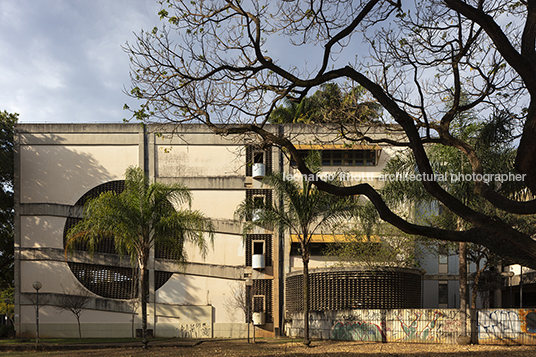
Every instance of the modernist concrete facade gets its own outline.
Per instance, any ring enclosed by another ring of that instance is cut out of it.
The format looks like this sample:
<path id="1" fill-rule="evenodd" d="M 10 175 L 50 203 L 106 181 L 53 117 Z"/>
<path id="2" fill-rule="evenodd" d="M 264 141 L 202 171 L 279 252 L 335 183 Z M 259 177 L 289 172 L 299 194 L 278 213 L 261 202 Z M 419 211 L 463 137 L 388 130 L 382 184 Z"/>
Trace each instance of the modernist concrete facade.
<path id="1" fill-rule="evenodd" d="M 251 297 L 255 311 L 264 313 L 264 321 L 255 328 L 257 336 L 276 336 L 283 332 L 285 315 L 284 288 L 286 275 L 301 270 L 301 258 L 291 253 L 291 237 L 259 228 L 243 240 L 240 224 L 234 220 L 234 211 L 246 197 L 260 197 L 267 200 L 273 199 L 270 188 L 263 185 L 258 169 L 281 171 L 288 175 L 298 174 L 283 153 L 275 147 L 257 147 L 251 137 L 220 137 L 201 125 L 188 125 L 180 127 L 142 126 L 134 124 L 19 124 L 16 129 L 15 150 L 15 291 L 15 325 L 18 336 L 34 336 L 36 327 L 35 300 L 37 294 L 31 284 L 36 281 L 43 283 L 39 293 L 40 336 L 76 337 L 78 332 L 75 316 L 58 308 L 60 295 L 86 291 L 91 298 L 81 316 L 83 337 L 130 337 L 140 326 L 139 307 L 133 304 L 132 294 L 136 280 L 128 258 L 122 259 L 109 248 L 104 247 L 91 257 L 87 252 L 78 251 L 66 256 L 64 252 L 64 237 L 67 229 L 80 218 L 84 201 L 105 190 L 120 190 L 126 168 L 133 165 L 143 168 L 151 179 L 168 183 L 179 182 L 189 187 L 193 194 L 192 208 L 200 210 L 213 221 L 216 228 L 214 245 L 203 259 L 194 247 L 188 248 L 188 263 L 182 268 L 155 250 L 150 263 L 150 288 L 148 314 L 149 328 L 157 336 L 208 337 L 245 337 L 247 333 L 244 312 L 236 306 L 234 294 L 244 288 L 245 278 L 253 278 Z M 318 148 L 315 143 L 320 135 L 325 142 L 334 139 L 320 148 L 324 150 L 324 172 L 330 174 L 342 168 L 354 180 L 367 182 L 375 186 L 381 185 L 380 174 L 387 161 L 397 153 L 394 148 L 362 145 L 350 146 L 320 131 L 312 131 L 306 126 L 273 126 L 268 129 L 276 133 L 282 130 L 294 133 L 295 144 L 302 149 Z M 425 296 L 434 296 L 424 300 L 426 308 L 438 297 L 437 275 L 423 284 Z M 324 256 L 311 256 L 310 266 L 312 271 L 332 265 L 333 261 Z M 355 155 L 340 155 L 353 150 Z"/>
<path id="2" fill-rule="evenodd" d="M 254 282 L 251 292 L 254 308 L 264 313 L 264 324 L 257 326 L 257 335 L 273 336 L 280 333 L 284 316 L 283 290 L 285 273 L 301 269 L 300 260 L 290 255 L 290 240 L 274 232 L 259 229 L 243 240 L 239 224 L 233 219 L 236 208 L 248 195 L 272 199 L 270 189 L 263 186 L 256 172 L 256 163 L 263 163 L 265 171 L 278 170 L 295 175 L 282 152 L 272 147 L 257 147 L 249 145 L 248 138 L 227 138 L 215 135 L 199 124 L 180 127 L 144 127 L 134 124 L 20 124 L 16 130 L 16 170 L 15 174 L 16 212 L 16 320 L 16 329 L 19 336 L 33 336 L 35 332 L 35 291 L 31 284 L 36 281 L 41 281 L 39 313 L 41 336 L 77 336 L 76 319 L 69 313 L 58 309 L 58 298 L 62 293 L 75 294 L 80 291 L 88 291 L 92 298 L 81 318 L 83 336 L 130 336 L 140 324 L 139 314 L 129 295 L 135 280 L 128 259 L 122 259 L 111 250 L 101 249 L 91 258 L 87 252 L 77 251 L 72 255 L 64 255 L 64 237 L 66 230 L 80 218 L 84 201 L 102 191 L 119 189 L 126 168 L 132 165 L 142 167 L 151 179 L 169 183 L 180 182 L 190 188 L 194 197 L 192 208 L 200 210 L 214 222 L 217 231 L 213 246 L 204 260 L 194 248 L 188 249 L 188 264 L 182 269 L 173 262 L 154 254 L 150 264 L 149 328 L 158 336 L 211 337 L 237 337 L 246 335 L 245 315 L 233 303 L 233 292 L 244 285 L 244 278 L 251 276 Z M 393 153 L 389 148 L 359 146 L 357 150 L 367 155 L 358 157 L 344 170 L 376 185 L 382 167 Z M 296 144 L 307 150 L 321 133 L 308 131 L 306 126 L 286 127 L 274 126 L 269 130 L 293 130 L 296 134 Z M 348 146 L 334 140 L 327 148 L 334 152 L 328 164 L 337 163 L 341 151 Z M 311 268 L 329 265 L 323 257 L 312 257 Z M 264 267 L 257 267 L 259 253 L 264 259 Z"/>
<path id="3" fill-rule="evenodd" d="M 114 289 L 133 280 L 128 271 L 130 263 L 128 258 L 120 259 L 116 254 L 98 253 L 92 258 L 82 251 L 65 257 L 63 239 L 68 220 L 80 218 L 81 206 L 76 204 L 86 193 L 108 183 L 121 181 L 128 166 L 143 167 L 151 179 L 167 182 L 181 182 L 192 190 L 194 197 L 192 208 L 200 210 L 213 220 L 217 231 L 213 246 L 205 260 L 193 249 L 188 249 L 189 264 L 182 270 L 173 261 L 153 258 L 150 268 L 149 327 L 159 336 L 221 337 L 240 336 L 245 334 L 244 313 L 233 307 L 231 302 L 233 287 L 242 283 L 245 275 L 252 274 L 257 282 L 271 282 L 252 287 L 261 293 L 273 295 L 275 310 L 267 323 L 258 329 L 260 334 L 272 334 L 279 329 L 278 266 L 260 271 L 245 267 L 245 250 L 239 225 L 232 219 L 238 204 L 244 199 L 246 190 L 254 185 L 251 177 L 247 178 L 244 145 L 211 134 L 199 126 L 192 126 L 172 138 L 159 137 L 138 125 L 19 125 L 17 129 L 16 160 L 16 330 L 21 337 L 35 334 L 35 290 L 31 287 L 34 280 L 43 283 L 39 293 L 42 306 L 39 311 L 41 336 L 77 336 L 76 319 L 69 313 L 59 311 L 55 305 L 62 292 L 74 293 L 79 289 L 91 289 L 97 279 L 111 290 L 105 296 L 92 292 L 88 311 L 82 312 L 83 336 L 131 336 L 133 326 L 138 329 L 140 320 L 126 296 L 114 296 Z M 82 277 L 93 277 L 83 286 Z M 273 289 L 261 291 L 264 285 L 270 285 Z M 278 248 L 273 257 L 277 262 Z"/>

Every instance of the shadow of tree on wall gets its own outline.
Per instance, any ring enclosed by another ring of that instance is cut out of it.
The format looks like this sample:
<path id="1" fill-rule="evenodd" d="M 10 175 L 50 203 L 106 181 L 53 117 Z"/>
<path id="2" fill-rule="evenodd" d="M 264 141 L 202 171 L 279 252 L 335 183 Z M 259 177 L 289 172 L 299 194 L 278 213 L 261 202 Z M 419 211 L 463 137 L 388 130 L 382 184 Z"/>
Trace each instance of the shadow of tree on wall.
<path id="1" fill-rule="evenodd" d="M 97 150 L 99 155 L 110 149 L 104 146 L 93 146 L 89 149 L 90 145 L 69 145 L 62 137 L 52 134 L 42 134 L 40 138 L 41 143 L 34 144 L 34 140 L 28 145 L 22 139 L 20 145 L 20 193 L 21 203 L 50 203 L 73 204 L 88 190 L 100 184 L 108 181 L 122 179 L 122 177 L 113 174 L 101 164 L 95 155 L 89 152 Z M 118 159 L 118 166 L 125 166 L 125 162 Z M 114 155 L 111 151 L 107 156 Z M 118 171 L 123 173 L 124 169 Z"/>

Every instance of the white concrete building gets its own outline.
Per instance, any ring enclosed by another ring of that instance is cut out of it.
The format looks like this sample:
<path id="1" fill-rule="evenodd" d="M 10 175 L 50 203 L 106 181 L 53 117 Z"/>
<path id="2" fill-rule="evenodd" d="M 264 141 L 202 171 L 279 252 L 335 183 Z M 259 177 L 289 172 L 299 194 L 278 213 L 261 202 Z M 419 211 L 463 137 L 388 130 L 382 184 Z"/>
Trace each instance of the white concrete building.
<path id="1" fill-rule="evenodd" d="M 144 127 L 134 124 L 20 124 L 16 126 L 15 154 L 15 326 L 18 336 L 34 336 L 36 329 L 36 290 L 31 285 L 38 280 L 42 285 L 39 294 L 40 337 L 78 337 L 77 321 L 71 313 L 59 310 L 58 298 L 64 293 L 76 295 L 85 290 L 91 297 L 81 316 L 83 337 L 130 337 L 141 325 L 139 307 L 133 304 L 137 280 L 128 258 L 118 257 L 112 244 L 104 242 L 92 257 L 82 249 L 69 256 L 64 253 L 64 239 L 67 229 L 80 219 L 84 202 L 102 192 L 110 190 L 121 191 L 126 168 L 133 165 L 143 168 L 151 179 L 169 183 L 179 182 L 189 187 L 193 194 L 193 208 L 201 211 L 213 221 L 216 227 L 215 243 L 204 260 L 193 246 L 188 251 L 188 262 L 183 269 L 155 247 L 149 270 L 149 297 L 148 316 L 149 328 L 155 336 L 210 337 L 246 337 L 245 313 L 236 306 L 235 292 L 243 290 L 246 276 L 254 279 L 250 297 L 254 311 L 262 313 L 263 317 L 256 329 L 257 336 L 277 336 L 282 331 L 285 311 L 284 292 L 286 275 L 301 270 L 301 261 L 292 251 L 291 239 L 276 232 L 259 229 L 243 239 L 239 223 L 234 220 L 234 211 L 247 196 L 273 200 L 271 189 L 262 185 L 262 175 L 274 169 L 292 175 L 297 173 L 282 152 L 274 147 L 256 147 L 245 137 L 220 137 L 201 125 Z M 321 146 L 315 145 L 317 137 L 330 138 L 318 128 L 313 132 L 309 126 L 273 126 L 268 130 L 292 132 L 296 146 L 301 150 L 322 149 L 324 172 L 329 173 L 342 169 L 354 180 L 378 186 L 381 170 L 396 150 L 385 146 L 352 145 L 335 140 Z M 325 257 L 312 255 L 310 267 L 322 269 L 332 263 Z M 318 235 L 318 243 L 325 242 L 325 237 Z"/>

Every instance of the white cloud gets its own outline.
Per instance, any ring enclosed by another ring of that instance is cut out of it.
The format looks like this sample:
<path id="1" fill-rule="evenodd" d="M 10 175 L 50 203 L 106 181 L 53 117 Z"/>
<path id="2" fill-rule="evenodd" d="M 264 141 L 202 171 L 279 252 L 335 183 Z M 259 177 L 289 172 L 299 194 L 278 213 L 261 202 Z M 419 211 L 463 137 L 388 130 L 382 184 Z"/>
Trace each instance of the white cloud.
<path id="1" fill-rule="evenodd" d="M 151 28 L 159 21 L 157 14 L 159 7 L 156 1 L 138 0 L 94 0 L 90 1 L 72 0 L 1 0 L 0 5 L 0 97 L 0 110 L 20 113 L 20 122 L 120 122 L 128 113 L 122 111 L 123 103 L 132 101 L 121 90 L 129 84 L 128 56 L 120 47 L 134 38 L 133 32 L 137 32 L 142 28 Z"/>

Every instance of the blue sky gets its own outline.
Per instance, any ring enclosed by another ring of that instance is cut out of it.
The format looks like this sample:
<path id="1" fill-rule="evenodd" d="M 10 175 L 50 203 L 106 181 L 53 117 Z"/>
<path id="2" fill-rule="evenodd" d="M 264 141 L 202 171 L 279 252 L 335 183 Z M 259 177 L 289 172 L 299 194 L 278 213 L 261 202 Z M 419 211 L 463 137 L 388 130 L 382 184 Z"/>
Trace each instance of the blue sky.
<path id="1" fill-rule="evenodd" d="M 19 120 L 24 123 L 121 122 L 129 113 L 122 110 L 125 102 L 136 104 L 123 93 L 123 88 L 129 85 L 129 66 L 128 55 L 120 48 L 128 41 L 134 41 L 134 32 L 154 27 L 159 21 L 158 13 L 159 3 L 151 0 L 0 0 L 0 110 L 19 113 Z"/>

